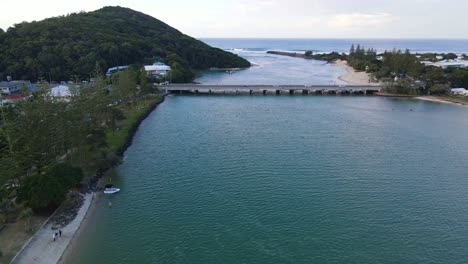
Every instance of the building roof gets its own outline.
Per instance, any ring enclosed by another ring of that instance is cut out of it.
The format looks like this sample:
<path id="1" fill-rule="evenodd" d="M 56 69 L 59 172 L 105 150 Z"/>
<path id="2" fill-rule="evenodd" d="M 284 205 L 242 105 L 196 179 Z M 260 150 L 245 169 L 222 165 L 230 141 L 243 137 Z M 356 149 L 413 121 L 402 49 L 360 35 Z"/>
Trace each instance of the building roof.
<path id="1" fill-rule="evenodd" d="M 52 88 L 51 87 L 51 92 L 50 92 L 52 96 L 59 97 L 67 97 L 71 96 L 70 90 L 68 86 L 62 85 L 58 85 L 60 86 L 56 86 Z"/>
<path id="2" fill-rule="evenodd" d="M 6 88 L 22 86 L 24 83 L 30 92 L 34 92 L 38 90 L 38 87 L 30 83 L 30 81 L 25 81 L 19 80 L 21 81 L 11 81 L 9 82 L 5 81 L 1 81 L 0 83 L 0 87 Z"/>
<path id="3" fill-rule="evenodd" d="M 12 87 L 16 86 L 21 85 L 26 82 L 18 81 L 11 81 L 9 82 L 4 81 L 0 82 L 0 87 Z"/>
<path id="4" fill-rule="evenodd" d="M 24 96 L 20 94 L 12 94 L 5 96 L 5 99 L 10 100 L 14 100 L 23 98 Z"/>
<path id="5" fill-rule="evenodd" d="M 147 71 L 167 71 L 171 70 L 171 67 L 163 64 L 164 65 L 145 65 L 144 67 L 146 72 Z"/>
<path id="6" fill-rule="evenodd" d="M 128 68 L 130 66 L 114 66 L 116 67 L 112 67 L 107 70 L 106 75 L 108 75 L 112 73 L 114 71 L 119 70 L 123 70 Z"/>
<path id="7" fill-rule="evenodd" d="M 453 92 L 463 92 L 468 91 L 464 88 L 454 88 L 450 90 Z"/>

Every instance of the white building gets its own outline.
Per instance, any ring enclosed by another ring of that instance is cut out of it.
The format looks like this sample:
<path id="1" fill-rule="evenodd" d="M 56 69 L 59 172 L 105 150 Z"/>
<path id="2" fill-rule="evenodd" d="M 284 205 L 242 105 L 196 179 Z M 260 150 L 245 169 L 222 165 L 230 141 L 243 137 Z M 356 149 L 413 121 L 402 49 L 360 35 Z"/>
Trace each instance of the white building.
<path id="1" fill-rule="evenodd" d="M 60 86 L 56 86 L 52 88 L 51 89 L 50 94 L 55 97 L 69 97 L 71 96 L 70 89 L 68 86 L 62 85 L 58 85 Z"/>
<path id="2" fill-rule="evenodd" d="M 157 77 L 165 76 L 171 69 L 171 67 L 160 62 L 156 62 L 152 65 L 145 65 L 144 67 L 146 72 L 148 76 Z"/>
<path id="3" fill-rule="evenodd" d="M 420 61 L 427 66 L 431 66 L 430 65 L 442 68 L 442 69 L 453 68 L 467 68 L 468 66 L 468 61 L 466 60 L 446 60 L 444 61 L 439 61 L 434 63 L 429 61 Z"/>
<path id="4" fill-rule="evenodd" d="M 467 97 L 468 95 L 468 90 L 467 90 L 464 88 L 453 88 L 455 89 L 451 89 L 451 91 L 452 95 L 456 95 L 463 96 Z"/>

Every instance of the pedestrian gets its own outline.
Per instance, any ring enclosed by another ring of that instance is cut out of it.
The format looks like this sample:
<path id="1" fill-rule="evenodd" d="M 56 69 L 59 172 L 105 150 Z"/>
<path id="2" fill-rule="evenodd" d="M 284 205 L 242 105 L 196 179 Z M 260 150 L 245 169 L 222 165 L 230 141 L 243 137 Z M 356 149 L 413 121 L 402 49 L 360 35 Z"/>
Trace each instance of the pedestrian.
<path id="1" fill-rule="evenodd" d="M 111 208 L 112 206 L 112 204 L 109 200 L 108 205 L 108 207 Z"/>
<path id="2" fill-rule="evenodd" d="M 59 229 L 59 237 L 61 237 L 62 233 L 61 229 L 60 231 Z"/>
<path id="3" fill-rule="evenodd" d="M 53 233 L 53 240 L 55 243 L 56 237 L 56 233 Z"/>

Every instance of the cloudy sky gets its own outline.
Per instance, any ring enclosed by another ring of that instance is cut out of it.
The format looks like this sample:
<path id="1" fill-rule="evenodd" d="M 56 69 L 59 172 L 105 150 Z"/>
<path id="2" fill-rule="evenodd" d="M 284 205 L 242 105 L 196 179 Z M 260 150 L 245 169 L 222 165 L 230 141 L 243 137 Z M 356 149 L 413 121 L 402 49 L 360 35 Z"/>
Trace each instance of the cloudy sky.
<path id="1" fill-rule="evenodd" d="M 47 17 L 62 15 L 73 12 L 95 10 L 108 5 L 118 5 L 128 7 L 146 13 L 159 19 L 187 34 L 197 37 L 301 38 L 468 38 L 467 20 L 468 0 L 462 0 L 271 0 L 82 0 L 74 1 L 52 0 L 16 0 L 8 2 L 0 17 L 0 27 L 6 29 L 16 23 L 23 21 L 41 20 Z"/>

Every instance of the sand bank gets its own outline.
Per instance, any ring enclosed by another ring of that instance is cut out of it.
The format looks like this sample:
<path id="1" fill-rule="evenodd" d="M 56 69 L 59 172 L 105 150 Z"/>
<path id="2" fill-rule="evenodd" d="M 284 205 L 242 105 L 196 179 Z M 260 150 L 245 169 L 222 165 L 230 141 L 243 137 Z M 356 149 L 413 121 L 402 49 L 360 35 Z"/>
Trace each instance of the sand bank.
<path id="1" fill-rule="evenodd" d="M 337 78 L 340 80 L 346 82 L 350 84 L 359 85 L 378 85 L 378 83 L 375 83 L 371 82 L 371 78 L 369 73 L 364 72 L 359 72 L 355 71 L 352 67 L 348 65 L 346 61 L 342 60 L 338 60 L 334 62 L 334 63 L 339 66 L 345 69 L 346 69 L 347 73 Z"/>

